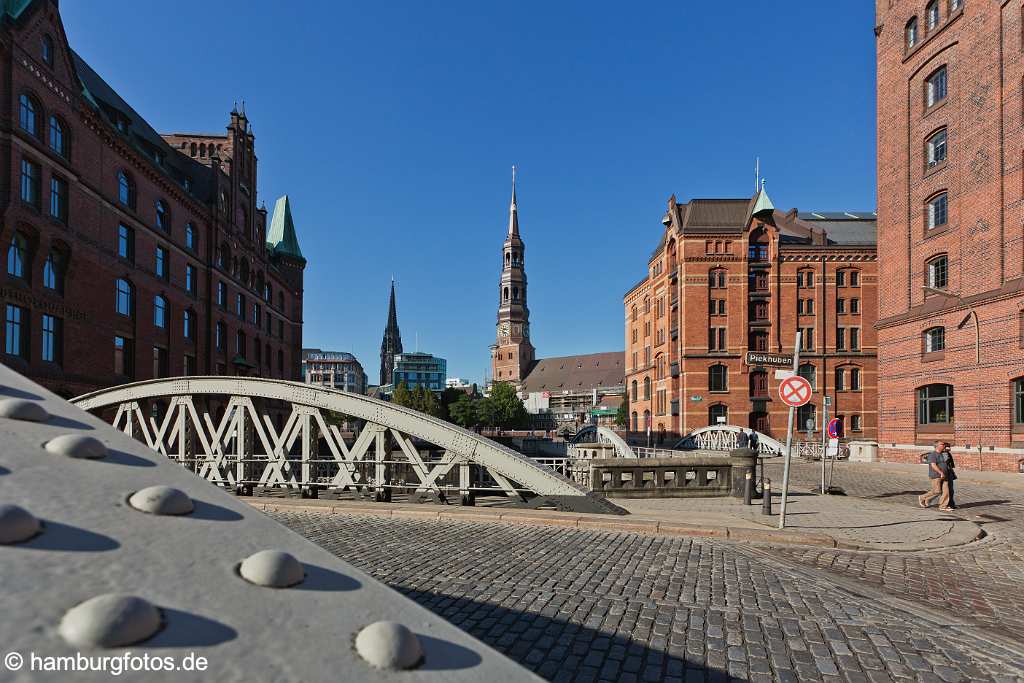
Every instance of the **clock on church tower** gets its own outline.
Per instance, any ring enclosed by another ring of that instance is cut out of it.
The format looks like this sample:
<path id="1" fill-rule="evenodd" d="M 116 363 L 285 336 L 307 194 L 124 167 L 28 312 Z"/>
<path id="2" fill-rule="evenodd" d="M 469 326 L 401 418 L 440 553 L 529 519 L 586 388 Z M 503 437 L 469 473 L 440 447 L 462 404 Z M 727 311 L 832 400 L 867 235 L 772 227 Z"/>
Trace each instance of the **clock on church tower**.
<path id="1" fill-rule="evenodd" d="M 503 245 L 502 269 L 499 282 L 499 304 L 497 316 L 497 337 L 492 353 L 492 378 L 496 381 L 519 383 L 532 368 L 535 358 L 535 351 L 529 339 L 529 312 L 527 304 L 527 279 L 525 271 L 525 245 L 519 233 L 515 183 L 515 169 L 513 166 L 513 183 L 507 235 Z"/>

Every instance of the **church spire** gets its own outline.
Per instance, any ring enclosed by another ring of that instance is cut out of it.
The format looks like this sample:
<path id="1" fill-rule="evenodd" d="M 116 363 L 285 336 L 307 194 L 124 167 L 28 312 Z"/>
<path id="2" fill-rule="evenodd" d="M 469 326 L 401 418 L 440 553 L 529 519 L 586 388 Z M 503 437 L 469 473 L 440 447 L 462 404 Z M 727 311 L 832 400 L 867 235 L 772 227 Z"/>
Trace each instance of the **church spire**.
<path id="1" fill-rule="evenodd" d="M 516 168 L 513 164 L 512 169 L 512 198 L 511 196 L 508 236 L 519 236 L 517 209 L 516 202 L 516 195 L 515 180 Z"/>
<path id="2" fill-rule="evenodd" d="M 403 352 L 401 337 L 397 321 L 395 286 L 394 277 L 392 277 L 389 303 L 388 318 L 381 345 L 380 385 L 390 384 L 392 380 L 392 372 L 394 368 L 394 356 Z"/>

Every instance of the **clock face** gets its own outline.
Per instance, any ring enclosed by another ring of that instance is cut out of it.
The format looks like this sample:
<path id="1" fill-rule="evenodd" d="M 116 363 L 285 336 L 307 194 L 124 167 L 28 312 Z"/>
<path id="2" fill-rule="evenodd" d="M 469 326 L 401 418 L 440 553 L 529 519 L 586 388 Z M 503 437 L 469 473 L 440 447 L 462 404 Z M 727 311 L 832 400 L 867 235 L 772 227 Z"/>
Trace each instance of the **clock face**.
<path id="1" fill-rule="evenodd" d="M 504 322 L 499 325 L 499 333 L 503 336 L 509 336 L 510 326 L 509 322 Z"/>

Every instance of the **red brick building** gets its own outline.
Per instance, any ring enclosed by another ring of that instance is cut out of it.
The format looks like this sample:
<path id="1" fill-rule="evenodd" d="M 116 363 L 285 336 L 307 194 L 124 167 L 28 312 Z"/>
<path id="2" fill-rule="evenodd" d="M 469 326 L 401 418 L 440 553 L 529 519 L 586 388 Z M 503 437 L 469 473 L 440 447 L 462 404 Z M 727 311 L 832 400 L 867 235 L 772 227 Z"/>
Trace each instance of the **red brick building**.
<path id="1" fill-rule="evenodd" d="M 882 281 L 878 327 L 880 350 L 880 453 L 883 458 L 914 462 L 935 438 L 952 442 L 960 467 L 1016 470 L 1024 452 L 1024 246 L 1022 230 L 1022 194 L 1024 190 L 1024 28 L 1020 3 L 949 0 L 877 0 L 878 222 Z"/>
<path id="2" fill-rule="evenodd" d="M 832 398 L 831 416 L 842 417 L 848 438 L 870 440 L 877 434 L 876 353 L 875 323 L 877 300 L 875 214 L 786 212 L 776 211 L 763 190 L 750 199 L 696 199 L 682 205 L 670 198 L 662 236 L 649 261 L 645 278 L 625 294 L 626 376 L 632 432 L 651 430 L 671 438 L 724 419 L 729 424 L 748 427 L 784 439 L 789 409 L 778 399 L 774 369 L 792 367 L 793 342 L 798 329 L 804 333 L 800 372 L 816 386 L 812 402 L 798 413 L 801 428 L 810 417 L 820 421 L 824 395 Z"/>
<path id="3" fill-rule="evenodd" d="M 299 250 L 287 197 L 278 200 L 268 229 L 266 211 L 257 200 L 257 162 L 252 131 L 244 112 L 232 111 L 225 135 L 160 135 L 68 46 L 56 0 L 24 0 L 0 4 L 0 68 L 7 86 L 0 113 L 0 239 L 4 261 L 0 284 L 2 362 L 66 396 L 136 379 L 193 374 L 245 374 L 300 379 L 304 257 Z"/>

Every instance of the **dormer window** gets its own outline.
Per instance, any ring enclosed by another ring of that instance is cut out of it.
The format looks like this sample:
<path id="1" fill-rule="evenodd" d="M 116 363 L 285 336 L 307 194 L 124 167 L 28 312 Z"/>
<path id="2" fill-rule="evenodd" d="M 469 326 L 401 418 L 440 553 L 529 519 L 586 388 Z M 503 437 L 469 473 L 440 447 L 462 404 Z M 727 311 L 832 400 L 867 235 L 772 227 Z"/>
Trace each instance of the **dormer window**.
<path id="1" fill-rule="evenodd" d="M 52 38 L 48 35 L 43 35 L 41 42 L 41 57 L 43 62 L 48 66 L 52 67 L 54 63 L 54 46 Z"/>

